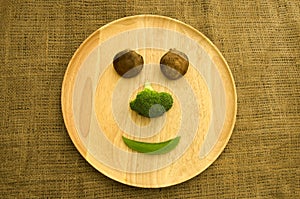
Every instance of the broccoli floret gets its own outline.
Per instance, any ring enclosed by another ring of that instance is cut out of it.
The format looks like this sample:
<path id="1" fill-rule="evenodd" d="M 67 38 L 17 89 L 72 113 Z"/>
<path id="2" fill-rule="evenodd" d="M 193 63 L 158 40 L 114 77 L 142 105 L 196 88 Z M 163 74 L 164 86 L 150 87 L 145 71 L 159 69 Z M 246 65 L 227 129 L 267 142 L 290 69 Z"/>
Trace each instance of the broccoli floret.
<path id="1" fill-rule="evenodd" d="M 173 104 L 173 100 L 172 96 L 168 93 L 164 92 L 158 92 L 154 90 L 153 89 L 149 83 L 146 83 L 143 91 L 139 92 L 134 100 L 130 102 L 130 108 L 135 111 L 139 114 L 146 117 L 151 118 L 158 117 L 162 115 L 171 108 Z"/>

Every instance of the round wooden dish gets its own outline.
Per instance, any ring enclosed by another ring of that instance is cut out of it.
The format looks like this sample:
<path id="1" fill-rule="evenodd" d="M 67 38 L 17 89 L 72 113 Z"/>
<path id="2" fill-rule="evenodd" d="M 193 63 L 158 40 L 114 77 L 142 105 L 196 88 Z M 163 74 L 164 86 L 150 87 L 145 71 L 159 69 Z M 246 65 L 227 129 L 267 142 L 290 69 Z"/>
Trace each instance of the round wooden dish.
<path id="1" fill-rule="evenodd" d="M 105 175 L 115 180 L 132 186 L 153 188 L 171 186 L 185 181 L 199 174 L 212 164 L 222 152 L 230 138 L 235 122 L 237 106 L 237 99 L 234 81 L 227 63 L 216 47 L 201 33 L 192 27 L 181 22 L 167 17 L 151 15 L 138 15 L 117 20 L 100 28 L 85 40 L 75 53 L 68 66 L 62 86 L 62 110 L 65 123 L 69 134 L 74 144 L 83 157 L 94 167 Z M 130 110 L 129 103 L 135 96 L 138 91 L 142 90 L 145 82 L 150 82 L 156 90 L 170 92 L 174 99 L 174 105 L 164 116 L 153 119 L 144 118 Z M 170 80 L 165 77 L 160 70 L 159 63 L 162 56 L 172 47 L 186 54 L 189 59 L 189 67 L 187 73 L 181 78 L 177 80 Z M 144 60 L 143 70 L 136 76 L 132 78 L 122 78 L 114 70 L 112 64 L 114 55 L 125 49 L 132 49 L 142 55 Z M 148 142 L 161 142 L 178 136 L 182 137 L 176 148 L 168 153 L 160 155 L 149 155 L 132 151 L 122 142 L 122 136 L 137 140 Z"/>

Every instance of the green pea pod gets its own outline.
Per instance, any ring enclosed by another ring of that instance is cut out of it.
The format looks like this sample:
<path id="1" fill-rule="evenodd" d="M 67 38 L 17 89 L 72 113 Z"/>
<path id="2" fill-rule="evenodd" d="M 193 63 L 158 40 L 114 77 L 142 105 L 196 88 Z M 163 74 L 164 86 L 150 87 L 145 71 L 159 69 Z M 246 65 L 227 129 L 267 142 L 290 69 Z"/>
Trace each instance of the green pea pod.
<path id="1" fill-rule="evenodd" d="M 176 147 L 179 142 L 180 138 L 180 136 L 177 137 L 164 142 L 154 143 L 142 142 L 129 139 L 123 136 L 122 137 L 122 138 L 124 142 L 129 148 L 133 150 L 141 153 L 145 153 L 153 155 L 164 154 L 172 150 Z"/>

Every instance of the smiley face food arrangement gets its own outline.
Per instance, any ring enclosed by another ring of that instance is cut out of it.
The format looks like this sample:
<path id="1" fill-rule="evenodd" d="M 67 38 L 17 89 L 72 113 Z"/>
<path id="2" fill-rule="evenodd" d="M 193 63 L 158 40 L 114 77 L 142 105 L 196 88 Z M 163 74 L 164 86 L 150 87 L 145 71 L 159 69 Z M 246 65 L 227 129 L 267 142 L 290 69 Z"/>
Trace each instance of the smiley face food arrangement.
<path id="1" fill-rule="evenodd" d="M 146 118 L 157 118 L 161 116 L 166 112 L 172 108 L 173 103 L 173 99 L 171 94 L 166 92 L 160 92 L 156 91 L 151 87 L 150 83 L 145 83 L 144 89 L 138 93 L 137 92 L 136 98 L 129 103 L 129 106 L 131 110 Z M 164 76 L 170 80 L 175 80 L 183 76 L 187 72 L 189 64 L 188 57 L 184 53 L 179 51 L 175 49 L 171 49 L 163 55 L 160 61 L 160 69 Z M 130 78 L 136 76 L 140 73 L 144 66 L 143 57 L 136 52 L 130 49 L 126 49 L 118 53 L 114 56 L 113 65 L 116 72 L 122 77 L 126 78 Z M 180 135 L 174 138 L 163 142 L 153 143 L 136 141 L 122 136 L 123 142 L 131 149 L 137 152 L 148 154 L 156 155 L 160 154 L 164 154 L 170 151 L 176 147 L 180 140 Z"/>

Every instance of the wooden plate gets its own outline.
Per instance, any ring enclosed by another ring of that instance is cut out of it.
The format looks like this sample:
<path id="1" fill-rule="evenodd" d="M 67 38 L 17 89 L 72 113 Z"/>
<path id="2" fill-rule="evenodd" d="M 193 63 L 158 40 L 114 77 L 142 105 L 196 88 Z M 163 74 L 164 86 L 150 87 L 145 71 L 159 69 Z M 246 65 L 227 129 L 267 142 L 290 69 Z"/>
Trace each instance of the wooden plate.
<path id="1" fill-rule="evenodd" d="M 75 53 L 68 66 L 62 86 L 62 110 L 65 123 L 69 134 L 74 144 L 83 157 L 94 167 L 105 175 L 119 182 L 138 187 L 164 187 L 174 185 L 190 179 L 203 171 L 216 160 L 225 147 L 231 135 L 235 121 L 237 105 L 237 99 L 234 81 L 227 63 L 216 47 L 201 33 L 192 27 L 181 22 L 167 17 L 150 15 L 138 15 L 117 20 L 100 28 L 85 40 Z M 154 88 L 160 91 L 167 91 L 171 93 L 174 99 L 174 105 L 164 116 L 153 119 L 146 119 L 132 112 L 129 107 L 129 102 L 142 87 L 146 81 L 151 83 Z M 188 55 L 190 65 L 186 74 L 178 80 L 170 80 L 165 77 L 160 70 L 159 63 L 162 56 L 172 47 Z M 113 58 L 116 54 L 125 49 L 132 49 L 142 55 L 145 63 L 142 72 L 133 78 L 122 78 L 114 70 L 112 64 Z M 158 142 L 181 136 L 180 142 L 176 148 L 168 153 L 160 155 L 149 155 L 135 152 L 129 149 L 122 141 L 122 136 L 148 142 Z"/>

